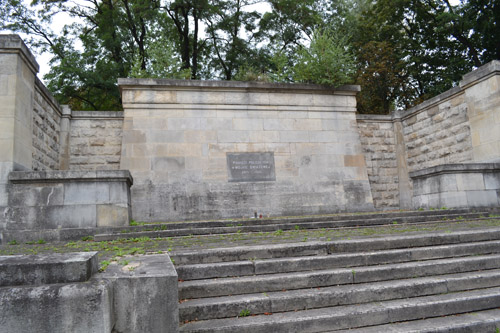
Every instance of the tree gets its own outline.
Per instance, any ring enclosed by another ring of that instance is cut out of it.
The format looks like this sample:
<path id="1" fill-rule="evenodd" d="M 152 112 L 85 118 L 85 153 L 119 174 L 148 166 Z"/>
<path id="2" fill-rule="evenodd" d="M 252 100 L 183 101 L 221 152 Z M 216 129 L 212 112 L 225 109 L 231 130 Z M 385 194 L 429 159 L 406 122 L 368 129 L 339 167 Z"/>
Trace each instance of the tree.
<path id="1" fill-rule="evenodd" d="M 294 77 L 296 81 L 300 82 L 321 84 L 326 85 L 339 86 L 350 82 L 355 69 L 355 64 L 353 55 L 349 51 L 345 38 L 340 37 L 329 30 L 317 30 L 314 34 L 309 46 L 300 49 L 296 65 L 294 67 Z"/>

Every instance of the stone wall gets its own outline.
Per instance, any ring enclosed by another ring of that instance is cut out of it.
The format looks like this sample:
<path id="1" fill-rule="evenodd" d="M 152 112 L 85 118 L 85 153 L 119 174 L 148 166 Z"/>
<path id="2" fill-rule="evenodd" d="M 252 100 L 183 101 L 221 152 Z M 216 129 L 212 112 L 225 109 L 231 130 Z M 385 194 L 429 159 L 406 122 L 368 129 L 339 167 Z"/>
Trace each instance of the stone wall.
<path id="1" fill-rule="evenodd" d="M 396 154 L 396 142 L 392 117 L 383 115 L 357 115 L 357 122 L 361 143 L 365 157 L 374 205 L 377 208 L 399 208 L 398 168 Z"/>
<path id="2" fill-rule="evenodd" d="M 33 151 L 32 170 L 36 171 L 55 170 L 59 170 L 60 140 L 60 131 L 61 111 L 59 105 L 44 85 L 36 78 L 35 83 L 33 118 Z"/>
<path id="3" fill-rule="evenodd" d="M 118 170 L 120 165 L 123 119 L 123 112 L 111 111 L 72 111 L 71 116 L 70 129 L 69 170 Z"/>
<path id="4" fill-rule="evenodd" d="M 328 213 L 352 210 L 373 210 L 373 203 L 365 163 L 356 124 L 355 94 L 360 87 L 350 86 L 335 90 L 319 86 L 233 82 L 120 79 L 125 114 L 123 140 L 120 168 L 130 170 L 134 178 L 132 193 L 134 220 L 166 220 L 253 216 L 254 212 L 266 216 Z M 230 174 L 233 169 L 229 167 L 231 155 L 255 153 L 247 156 L 268 156 L 275 172 L 267 181 L 236 180 Z"/>
<path id="5" fill-rule="evenodd" d="M 403 126 L 404 139 L 406 147 L 408 167 L 410 172 L 438 165 L 473 161 L 471 133 L 468 115 L 468 105 L 464 97 L 464 91 L 458 87 L 456 87 L 421 104 L 400 114 Z"/>

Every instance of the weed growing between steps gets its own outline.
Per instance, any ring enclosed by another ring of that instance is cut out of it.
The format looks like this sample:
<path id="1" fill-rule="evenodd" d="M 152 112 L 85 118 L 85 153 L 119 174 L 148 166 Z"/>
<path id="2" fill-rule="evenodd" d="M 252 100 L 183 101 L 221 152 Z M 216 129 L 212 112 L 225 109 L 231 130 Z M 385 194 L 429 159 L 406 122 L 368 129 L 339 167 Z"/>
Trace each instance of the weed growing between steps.
<path id="1" fill-rule="evenodd" d="M 356 238 L 361 237 L 381 237 L 386 235 L 397 234 L 427 232 L 449 232 L 468 229 L 500 227 L 500 220 L 495 215 L 488 219 L 471 221 L 463 220 L 424 224 L 392 224 L 383 226 L 336 229 L 296 229 L 288 231 L 281 230 L 272 232 L 240 233 L 214 235 L 159 238 L 142 237 L 109 241 L 95 242 L 90 236 L 78 241 L 50 243 L 41 240 L 27 244 L 20 244 L 14 240 L 0 247 L 0 255 L 33 254 L 99 251 L 100 268 L 105 269 L 112 261 L 123 262 L 127 256 L 140 255 L 151 253 L 166 253 L 190 249 L 217 248 L 237 246 L 313 241 L 330 241 Z"/>

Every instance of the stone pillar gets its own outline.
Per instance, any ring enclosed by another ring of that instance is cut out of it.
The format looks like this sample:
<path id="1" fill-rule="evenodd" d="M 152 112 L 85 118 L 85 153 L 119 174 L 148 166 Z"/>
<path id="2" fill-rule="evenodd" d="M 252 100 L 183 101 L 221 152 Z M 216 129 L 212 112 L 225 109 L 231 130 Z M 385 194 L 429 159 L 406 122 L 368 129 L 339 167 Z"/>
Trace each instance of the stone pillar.
<path id="1" fill-rule="evenodd" d="M 500 162 L 500 61 L 495 60 L 464 76 L 459 86 L 465 91 L 465 97 L 471 132 L 473 152 L 473 161 L 477 163 L 492 162 Z"/>
<path id="2" fill-rule="evenodd" d="M 34 57 L 18 35 L 0 35 L 0 206 L 7 206 L 7 185 L 9 172 L 15 170 L 30 170 L 32 166 L 32 117 L 35 77 L 39 67 Z"/>
<path id="3" fill-rule="evenodd" d="M 398 174 L 399 199 L 400 203 L 400 209 L 408 209 L 412 208 L 412 193 L 410 181 L 406 150 L 404 136 L 403 127 L 400 113 L 396 111 L 393 116 L 394 116 L 394 122 L 393 122 L 395 137 L 395 149 L 397 162 Z"/>
<path id="4" fill-rule="evenodd" d="M 60 165 L 59 166 L 59 170 L 69 170 L 70 154 L 70 133 L 72 112 L 71 108 L 67 105 L 62 105 L 62 114 L 60 126 L 60 144 L 59 161 Z"/>

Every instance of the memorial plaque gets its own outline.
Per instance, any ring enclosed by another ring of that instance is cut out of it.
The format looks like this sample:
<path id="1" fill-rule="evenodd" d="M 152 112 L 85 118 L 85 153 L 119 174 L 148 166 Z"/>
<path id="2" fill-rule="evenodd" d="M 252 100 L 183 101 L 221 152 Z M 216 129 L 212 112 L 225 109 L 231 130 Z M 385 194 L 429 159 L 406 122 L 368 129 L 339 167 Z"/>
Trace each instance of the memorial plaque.
<path id="1" fill-rule="evenodd" d="M 274 152 L 259 152 L 257 153 L 227 153 L 228 178 L 229 182 L 247 182 L 270 181 L 275 181 L 275 173 Z"/>

